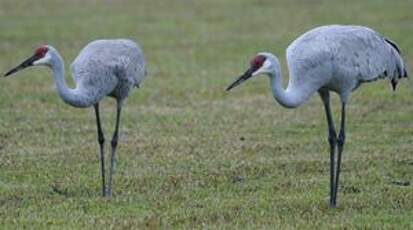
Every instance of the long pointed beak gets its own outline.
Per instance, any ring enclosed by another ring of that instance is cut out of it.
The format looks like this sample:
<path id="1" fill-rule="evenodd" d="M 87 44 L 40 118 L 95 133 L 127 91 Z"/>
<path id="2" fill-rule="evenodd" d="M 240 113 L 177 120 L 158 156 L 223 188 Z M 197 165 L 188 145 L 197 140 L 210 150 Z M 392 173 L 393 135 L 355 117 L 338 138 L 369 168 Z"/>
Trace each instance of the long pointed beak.
<path id="1" fill-rule="evenodd" d="M 253 72 L 254 72 L 252 68 L 249 68 L 246 72 L 239 77 L 230 85 L 226 88 L 226 91 L 228 91 L 237 86 L 251 77 L 252 77 Z"/>
<path id="2" fill-rule="evenodd" d="M 4 74 L 4 77 L 6 77 L 15 73 L 21 70 L 33 65 L 33 61 L 34 62 L 39 58 L 35 55 L 32 56 L 28 58 L 20 64 L 7 72 L 7 73 Z"/>

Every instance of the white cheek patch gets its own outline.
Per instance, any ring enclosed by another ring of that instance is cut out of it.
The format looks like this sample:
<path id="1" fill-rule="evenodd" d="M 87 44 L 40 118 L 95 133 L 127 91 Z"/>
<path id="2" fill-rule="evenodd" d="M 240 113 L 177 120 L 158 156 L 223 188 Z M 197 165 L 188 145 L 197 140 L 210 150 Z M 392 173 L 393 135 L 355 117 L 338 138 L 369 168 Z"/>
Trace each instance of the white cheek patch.
<path id="1" fill-rule="evenodd" d="M 269 69 L 271 65 L 271 62 L 267 60 L 265 60 L 261 68 L 261 69 L 265 68 L 263 69 Z"/>
<path id="2" fill-rule="evenodd" d="M 46 65 L 50 63 L 51 57 L 49 53 L 47 53 L 44 57 L 40 59 L 35 61 L 34 63 L 33 61 L 33 65 Z"/>

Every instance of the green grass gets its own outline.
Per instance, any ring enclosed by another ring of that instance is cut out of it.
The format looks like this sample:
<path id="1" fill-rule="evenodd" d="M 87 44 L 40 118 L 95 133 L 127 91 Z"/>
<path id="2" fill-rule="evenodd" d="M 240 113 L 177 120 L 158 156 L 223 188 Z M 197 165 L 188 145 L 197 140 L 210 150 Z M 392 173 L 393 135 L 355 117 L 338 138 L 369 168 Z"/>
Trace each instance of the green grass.
<path id="1" fill-rule="evenodd" d="M 32 53 L 37 45 L 47 43 L 57 47 L 64 57 L 67 66 L 85 44 L 97 38 L 125 37 L 140 41 L 148 62 L 149 76 L 140 89 L 132 93 L 126 103 L 121 123 L 121 139 L 118 152 L 118 166 L 114 181 L 114 197 L 110 199 L 101 198 L 98 151 L 94 114 L 91 109 L 76 109 L 64 104 L 54 90 L 50 71 L 43 67 L 29 70 L 0 81 L 0 228 L 55 228 L 141 228 L 272 229 L 276 226 L 284 228 L 380 228 L 407 229 L 413 227 L 413 85 L 410 80 L 402 82 L 397 92 L 393 93 L 385 81 L 365 85 L 352 95 L 348 109 L 347 142 L 343 157 L 342 176 L 337 209 L 328 209 L 329 159 L 325 120 L 322 105 L 317 95 L 296 110 L 287 110 L 275 104 L 269 92 L 267 78 L 256 78 L 228 94 L 223 89 L 244 69 L 249 58 L 257 52 L 267 50 L 278 54 L 285 68 L 284 50 L 295 37 L 314 26 L 334 23 L 367 25 L 397 41 L 409 66 L 413 66 L 413 1 L 367 1 L 234 0 L 166 1 L 156 0 L 126 1 L 0 0 L 0 70 L 5 71 Z M 102 104 L 104 127 L 108 141 L 114 125 L 114 101 L 108 98 Z M 335 115 L 339 111 L 337 97 L 333 99 Z M 394 181 L 410 182 L 409 186 L 396 185 Z"/>

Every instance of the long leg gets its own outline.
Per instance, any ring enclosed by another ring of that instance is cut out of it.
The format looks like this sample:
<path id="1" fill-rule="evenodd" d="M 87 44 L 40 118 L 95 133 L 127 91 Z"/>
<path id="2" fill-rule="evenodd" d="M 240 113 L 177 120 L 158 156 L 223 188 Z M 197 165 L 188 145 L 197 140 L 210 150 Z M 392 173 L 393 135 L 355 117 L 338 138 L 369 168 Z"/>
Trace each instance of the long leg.
<path id="1" fill-rule="evenodd" d="M 341 160 L 341 158 L 344 146 L 345 140 L 345 106 L 346 106 L 345 102 L 342 103 L 341 118 L 340 130 L 339 135 L 337 140 L 338 152 L 337 161 L 337 165 L 335 179 L 334 198 L 333 203 L 334 207 L 336 204 L 337 193 L 338 191 L 339 179 Z"/>
<path id="2" fill-rule="evenodd" d="M 112 178 L 114 173 L 116 161 L 115 154 L 116 156 L 116 150 L 118 142 L 118 135 L 120 119 L 122 105 L 122 101 L 118 100 L 117 103 L 117 108 L 116 123 L 115 128 L 112 139 L 111 144 L 112 149 L 111 154 L 111 161 L 109 178 L 108 191 L 108 195 L 111 196 L 112 196 Z"/>
<path id="3" fill-rule="evenodd" d="M 102 195 L 105 196 L 106 196 L 106 188 L 105 169 L 104 150 L 104 141 L 105 143 L 104 135 L 102 130 L 99 112 L 99 103 L 96 103 L 94 106 L 96 116 L 97 130 L 98 137 L 98 141 L 100 148 L 100 157 L 101 167 L 102 187 Z"/>
<path id="4" fill-rule="evenodd" d="M 319 91 L 319 93 L 323 102 L 325 110 L 328 127 L 328 141 L 330 145 L 330 205 L 331 207 L 335 207 L 334 197 L 335 181 L 335 149 L 337 141 L 337 138 L 333 120 L 330 105 L 330 96 L 328 91 L 324 91 Z"/>

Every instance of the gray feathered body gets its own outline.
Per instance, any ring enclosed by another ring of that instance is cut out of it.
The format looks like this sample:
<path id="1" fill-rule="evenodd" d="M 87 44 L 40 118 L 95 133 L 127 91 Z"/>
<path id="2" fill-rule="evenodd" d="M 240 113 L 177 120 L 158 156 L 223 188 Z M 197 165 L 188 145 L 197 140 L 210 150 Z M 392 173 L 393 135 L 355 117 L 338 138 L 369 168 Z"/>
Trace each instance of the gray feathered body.
<path id="1" fill-rule="evenodd" d="M 295 40 L 287 49 L 287 60 L 290 73 L 289 88 L 293 89 L 302 88 L 301 90 L 311 93 L 323 88 L 334 91 L 340 94 L 343 99 L 347 98 L 351 91 L 355 89 L 363 83 L 372 81 L 383 78 L 389 79 L 392 83 L 394 87 L 400 77 L 407 77 L 407 72 L 403 61 L 400 55 L 399 49 L 395 43 L 383 37 L 368 27 L 356 26 L 331 25 L 327 26 L 318 27 L 305 33 Z"/>
<path id="2" fill-rule="evenodd" d="M 73 62 L 71 66 L 72 75 L 76 83 L 78 90 L 88 94 L 92 97 L 96 98 L 96 102 L 105 96 L 111 96 L 121 100 L 128 96 L 130 89 L 134 87 L 139 87 L 139 85 L 146 75 L 145 62 L 142 50 L 135 42 L 125 39 L 115 39 L 113 40 L 97 40 L 90 43 L 84 47 Z"/>

